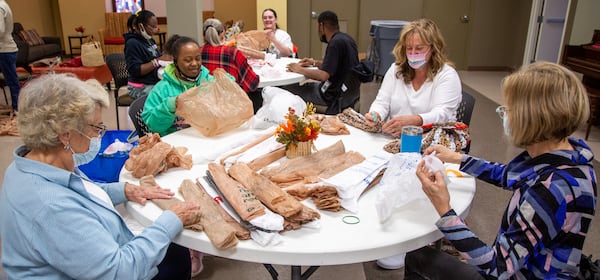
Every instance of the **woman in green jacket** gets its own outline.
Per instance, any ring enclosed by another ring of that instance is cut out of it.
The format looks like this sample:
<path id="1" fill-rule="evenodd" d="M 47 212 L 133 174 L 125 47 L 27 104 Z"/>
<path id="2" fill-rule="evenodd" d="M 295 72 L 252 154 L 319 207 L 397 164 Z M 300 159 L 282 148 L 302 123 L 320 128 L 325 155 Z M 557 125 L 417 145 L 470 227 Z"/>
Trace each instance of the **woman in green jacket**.
<path id="1" fill-rule="evenodd" d="M 208 69 L 202 66 L 200 47 L 198 43 L 193 39 L 185 36 L 173 35 L 165 44 L 166 52 L 173 56 L 174 62 L 166 67 L 161 81 L 156 84 L 149 94 L 145 103 L 142 113 L 142 118 L 149 130 L 163 136 L 190 126 L 183 122 L 183 119 L 175 114 L 177 99 L 182 93 L 191 88 L 209 81 L 214 81 L 214 77 L 210 75 Z"/>

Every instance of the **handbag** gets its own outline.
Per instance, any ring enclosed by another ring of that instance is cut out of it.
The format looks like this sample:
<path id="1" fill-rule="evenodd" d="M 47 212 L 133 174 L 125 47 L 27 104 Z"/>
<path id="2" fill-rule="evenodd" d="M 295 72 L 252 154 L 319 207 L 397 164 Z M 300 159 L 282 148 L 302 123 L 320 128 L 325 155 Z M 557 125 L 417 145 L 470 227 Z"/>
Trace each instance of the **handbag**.
<path id="1" fill-rule="evenodd" d="M 442 145 L 453 151 L 459 152 L 466 147 L 470 140 L 470 136 L 468 126 L 461 122 L 449 122 L 445 123 L 436 123 L 423 126 L 424 129 L 432 129 L 423 134 L 421 150 L 423 151 L 430 146 L 438 145 Z"/>
<path id="2" fill-rule="evenodd" d="M 81 45 L 81 62 L 84 67 L 96 67 L 101 66 L 105 63 L 102 48 L 99 42 L 94 40 L 92 35 L 90 36 L 88 41 Z"/>
<path id="3" fill-rule="evenodd" d="M 356 65 L 351 68 L 351 70 L 358 79 L 363 83 L 372 82 L 374 77 L 374 65 L 373 61 L 365 60 L 360 62 Z"/>

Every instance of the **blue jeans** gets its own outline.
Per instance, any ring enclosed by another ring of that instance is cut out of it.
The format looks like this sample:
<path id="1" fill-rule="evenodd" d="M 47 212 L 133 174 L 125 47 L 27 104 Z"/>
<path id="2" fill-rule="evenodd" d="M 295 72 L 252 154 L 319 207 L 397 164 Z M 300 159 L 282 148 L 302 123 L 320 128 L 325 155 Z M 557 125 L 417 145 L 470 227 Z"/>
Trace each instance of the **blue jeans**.
<path id="1" fill-rule="evenodd" d="M 136 87 L 129 85 L 128 86 L 129 95 L 134 99 L 140 98 L 140 97 L 148 95 L 154 86 L 155 85 L 151 85 L 145 84 L 141 87 Z"/>
<path id="2" fill-rule="evenodd" d="M 6 83 L 10 90 L 11 96 L 12 106 L 13 110 L 18 111 L 18 99 L 20 91 L 20 87 L 16 69 L 16 64 L 17 52 L 12 53 L 0 53 L 0 71 L 4 76 Z"/>

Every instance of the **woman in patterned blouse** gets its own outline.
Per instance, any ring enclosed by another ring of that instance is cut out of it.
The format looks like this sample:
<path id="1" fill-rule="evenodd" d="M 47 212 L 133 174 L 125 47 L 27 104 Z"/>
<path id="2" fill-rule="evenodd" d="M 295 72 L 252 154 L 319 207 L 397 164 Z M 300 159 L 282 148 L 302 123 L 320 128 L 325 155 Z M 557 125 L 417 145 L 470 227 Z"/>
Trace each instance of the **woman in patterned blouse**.
<path id="1" fill-rule="evenodd" d="M 597 194 L 592 151 L 582 140 L 569 137 L 589 117 L 589 103 L 585 89 L 579 80 L 572 72 L 557 64 L 545 62 L 538 62 L 524 67 L 503 80 L 503 90 L 506 106 L 501 106 L 496 110 L 502 119 L 505 133 L 514 145 L 526 149 L 507 164 L 491 162 L 467 155 L 459 154 L 439 146 L 427 149 L 425 154 L 435 153 L 444 162 L 459 163 L 462 171 L 513 193 L 501 221 L 499 232 L 493 245 L 488 246 L 473 233 L 451 207 L 449 193 L 441 173 L 433 174 L 421 162 L 416 171 L 422 184 L 422 188 L 441 217 L 436 223 L 439 229 L 466 260 L 468 264 L 463 263 L 453 257 L 430 248 L 425 247 L 407 254 L 405 279 L 439 278 L 444 279 L 571 279 L 577 275 L 584 242 L 595 213 Z"/>

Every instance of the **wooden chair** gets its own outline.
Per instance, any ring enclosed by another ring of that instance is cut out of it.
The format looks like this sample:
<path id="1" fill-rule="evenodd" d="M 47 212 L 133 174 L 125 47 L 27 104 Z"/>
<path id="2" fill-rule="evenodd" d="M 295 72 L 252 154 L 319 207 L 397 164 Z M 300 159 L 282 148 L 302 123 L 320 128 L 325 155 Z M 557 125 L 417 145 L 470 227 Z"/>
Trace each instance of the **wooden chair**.
<path id="1" fill-rule="evenodd" d="M 105 27 L 100 29 L 98 32 L 100 41 L 105 55 L 113 53 L 124 53 L 124 46 L 125 42 L 123 34 L 128 32 L 127 22 L 132 13 L 127 12 L 123 13 L 117 13 L 111 12 L 109 13 L 105 13 Z"/>

